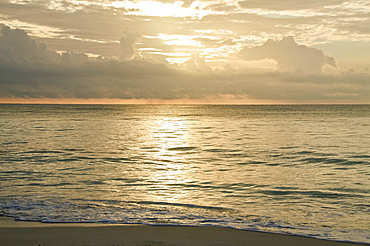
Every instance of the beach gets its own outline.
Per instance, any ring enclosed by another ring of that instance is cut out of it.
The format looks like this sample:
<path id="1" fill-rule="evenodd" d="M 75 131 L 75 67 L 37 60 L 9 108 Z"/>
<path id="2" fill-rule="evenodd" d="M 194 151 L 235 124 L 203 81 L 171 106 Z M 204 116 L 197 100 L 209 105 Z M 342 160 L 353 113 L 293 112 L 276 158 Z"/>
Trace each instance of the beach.
<path id="1" fill-rule="evenodd" d="M 282 235 L 270 233 L 257 232 L 238 230 L 229 228 L 213 227 L 177 226 L 157 226 L 135 225 L 122 225 L 87 223 L 53 223 L 21 222 L 6 218 L 0 220 L 0 245 L 13 246 L 26 246 L 30 245 L 51 246 L 115 246 L 123 245 L 136 246 L 196 246 L 247 245 L 259 246 L 266 245 L 298 245 L 303 246 L 307 245 L 324 246 L 342 246 L 359 245 L 354 243 L 338 242 L 295 236 Z"/>

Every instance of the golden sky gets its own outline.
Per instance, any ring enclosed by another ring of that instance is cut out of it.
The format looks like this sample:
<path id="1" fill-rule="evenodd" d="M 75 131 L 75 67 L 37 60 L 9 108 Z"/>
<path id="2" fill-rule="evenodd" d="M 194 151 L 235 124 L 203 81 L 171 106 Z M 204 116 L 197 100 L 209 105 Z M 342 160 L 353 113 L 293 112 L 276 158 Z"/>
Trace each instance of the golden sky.
<path id="1" fill-rule="evenodd" d="M 114 103 L 370 103 L 370 1 L 320 0 L 262 0 L 229 0 L 195 1 L 191 0 L 123 1 L 104 0 L 74 1 L 54 0 L 2 0 L 0 7 L 0 102 L 54 102 L 89 103 L 93 102 Z"/>

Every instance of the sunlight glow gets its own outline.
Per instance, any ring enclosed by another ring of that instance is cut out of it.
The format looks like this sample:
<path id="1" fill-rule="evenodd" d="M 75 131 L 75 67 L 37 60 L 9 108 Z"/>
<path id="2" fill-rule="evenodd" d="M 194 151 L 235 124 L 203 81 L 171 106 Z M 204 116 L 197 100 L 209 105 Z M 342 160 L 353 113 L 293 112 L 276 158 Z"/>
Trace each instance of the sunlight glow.
<path id="1" fill-rule="evenodd" d="M 191 46 L 200 47 L 202 46 L 201 43 L 194 39 L 198 38 L 199 37 L 188 35 L 175 35 L 177 34 L 172 35 L 160 33 L 159 32 L 158 37 L 159 39 L 163 40 L 163 43 L 168 45 Z"/>
<path id="2" fill-rule="evenodd" d="M 181 64 L 185 62 L 191 57 L 191 53 L 190 52 L 184 53 L 170 53 L 156 52 L 152 52 L 152 54 L 157 54 L 167 56 L 166 61 L 172 64 L 178 63 L 176 64 Z"/>
<path id="3" fill-rule="evenodd" d="M 184 57 L 179 58 L 177 57 L 166 58 L 166 61 L 170 63 L 171 64 L 182 64 L 186 62 L 189 58 L 190 56 L 189 54 L 189 57 L 183 58 Z"/>

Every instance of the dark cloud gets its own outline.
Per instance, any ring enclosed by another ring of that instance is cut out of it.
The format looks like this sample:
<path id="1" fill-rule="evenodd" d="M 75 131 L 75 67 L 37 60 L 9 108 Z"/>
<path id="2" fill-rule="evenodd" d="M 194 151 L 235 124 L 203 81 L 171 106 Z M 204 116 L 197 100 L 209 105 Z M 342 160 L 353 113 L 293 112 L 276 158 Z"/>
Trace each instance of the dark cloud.
<path id="1" fill-rule="evenodd" d="M 125 9 L 121 8 L 106 7 L 90 4 L 85 5 L 64 1 L 63 3 L 65 10 L 59 8 L 55 9 L 49 6 L 51 1 L 31 1 L 21 4 L 11 4 L 0 1 L 0 21 L 5 18 L 5 23 L 10 23 L 7 25 L 18 26 L 23 26 L 28 28 L 29 32 L 36 40 L 45 43 L 50 48 L 57 50 L 69 50 L 97 54 L 105 56 L 116 57 L 120 57 L 120 48 L 116 41 L 122 37 L 122 31 L 126 29 L 135 26 L 136 31 L 143 28 L 137 26 L 137 21 L 141 26 L 141 21 L 137 20 L 135 16 L 126 16 L 123 22 L 122 17 L 125 13 Z"/>
<path id="2" fill-rule="evenodd" d="M 244 1 L 239 1 L 239 5 L 244 8 L 256 8 L 272 10 L 291 10 L 308 9 L 324 7 L 324 6 L 337 5 L 342 3 L 346 1 L 344 0 L 313 0 L 309 1 L 303 0 L 278 0 L 280 1 L 272 0 L 265 0 L 261 1 L 257 0 L 246 0 Z"/>
<path id="3" fill-rule="evenodd" d="M 319 102 L 323 103 L 340 102 L 367 102 L 370 97 L 369 74 L 348 73 L 341 75 L 299 75 L 275 73 L 261 73 L 257 74 L 239 71 L 204 72 L 199 70 L 191 73 L 184 71 L 172 69 L 162 64 L 131 60 L 126 62 L 87 63 L 76 67 L 60 66 L 51 65 L 47 66 L 13 71 L 9 70 L 1 70 L 0 89 L 0 97 L 65 98 L 109 98 L 132 99 L 203 99 L 211 96 L 216 97 L 227 95 L 237 98 L 243 98 L 255 100 L 266 100 L 286 102 Z"/>
<path id="4" fill-rule="evenodd" d="M 61 59 L 62 62 L 71 63 L 83 63 L 88 62 L 88 56 L 85 54 L 81 53 L 77 53 L 72 51 L 73 52 L 63 52 L 60 59 Z"/>
<path id="5" fill-rule="evenodd" d="M 315 73 L 320 72 L 324 65 L 336 66 L 336 62 L 333 57 L 324 55 L 322 51 L 317 49 L 308 47 L 304 45 L 298 45 L 295 41 L 293 37 L 286 37 L 279 41 L 275 41 L 270 39 L 262 45 L 250 48 L 245 47 L 238 53 L 238 57 L 242 58 L 242 59 L 251 61 L 251 60 L 274 59 L 277 63 L 277 67 L 278 71 L 287 72 L 292 72 Z"/>
<path id="6" fill-rule="evenodd" d="M 45 44 L 39 43 L 35 41 L 28 36 L 26 32 L 20 29 L 12 29 L 7 26 L 2 25 L 4 26 L 0 26 L 0 61 L 2 64 L 13 63 L 20 63 L 28 61 L 42 61 L 51 62 L 58 59 L 59 55 L 54 51 L 48 50 Z"/>
<path id="7" fill-rule="evenodd" d="M 36 41 L 29 37 L 27 33 L 23 30 L 19 29 L 12 29 L 9 27 L 4 25 L 0 27 L 0 64 L 4 67 L 8 66 L 32 64 L 37 62 L 37 64 L 42 63 L 52 63 L 56 62 L 71 63 L 83 63 L 88 61 L 87 54 L 70 51 L 72 52 L 63 52 L 62 55 L 59 54 L 53 50 L 46 48 L 48 47 L 44 44 Z"/>

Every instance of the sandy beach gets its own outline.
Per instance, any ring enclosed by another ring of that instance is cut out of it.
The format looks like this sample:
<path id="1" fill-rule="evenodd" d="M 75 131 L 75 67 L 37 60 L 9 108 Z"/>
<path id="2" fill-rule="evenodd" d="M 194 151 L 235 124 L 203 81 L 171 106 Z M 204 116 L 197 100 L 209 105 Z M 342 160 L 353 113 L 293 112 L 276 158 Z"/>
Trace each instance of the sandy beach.
<path id="1" fill-rule="evenodd" d="M 302 246 L 309 245 L 322 246 L 359 245 L 359 244 L 340 242 L 335 242 L 296 236 L 290 236 L 267 233 L 245 231 L 227 228 L 209 227 L 160 226 L 130 225 L 115 225 L 86 223 L 78 224 L 74 224 L 25 222 L 20 222 L 6 218 L 0 219 L 0 245 L 3 246 L 63 246 L 117 246 L 121 245 L 138 246 L 202 246 L 251 245 L 255 246 L 270 245 L 282 246 L 285 245 L 298 245 Z"/>

